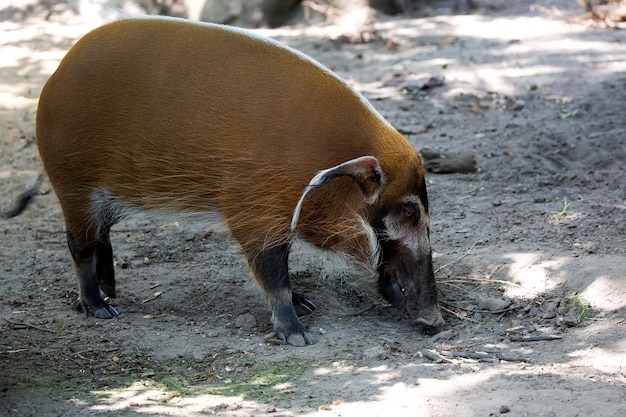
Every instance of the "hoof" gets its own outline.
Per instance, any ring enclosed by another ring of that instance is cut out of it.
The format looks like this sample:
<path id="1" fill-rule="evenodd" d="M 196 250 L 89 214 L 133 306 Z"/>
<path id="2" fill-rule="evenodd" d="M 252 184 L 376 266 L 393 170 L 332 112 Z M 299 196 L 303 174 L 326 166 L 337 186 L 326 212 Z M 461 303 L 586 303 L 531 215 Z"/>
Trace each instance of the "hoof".
<path id="1" fill-rule="evenodd" d="M 311 334 L 297 317 L 294 305 L 275 307 L 272 313 L 274 328 L 279 338 L 284 342 L 289 344 L 289 345 L 301 347 L 314 344 L 315 341 Z"/>
<path id="2" fill-rule="evenodd" d="M 316 343 L 312 336 L 307 330 L 303 329 L 301 333 L 293 333 L 287 336 L 286 333 L 278 331 L 277 332 L 278 337 L 284 342 L 290 345 L 298 347 L 304 347 L 308 345 L 312 345 Z"/>
<path id="3" fill-rule="evenodd" d="M 429 327 L 433 328 L 437 328 L 443 326 L 445 322 L 438 308 L 435 314 L 429 315 L 421 315 L 414 319 L 415 323 Z"/>
<path id="4" fill-rule="evenodd" d="M 102 300 L 100 304 L 93 306 L 89 306 L 84 302 L 80 298 L 73 304 L 73 309 L 79 312 L 82 312 L 87 318 L 91 315 L 96 318 L 105 319 L 112 318 L 119 315 L 118 311 L 113 307 L 109 305 L 106 301 Z"/>

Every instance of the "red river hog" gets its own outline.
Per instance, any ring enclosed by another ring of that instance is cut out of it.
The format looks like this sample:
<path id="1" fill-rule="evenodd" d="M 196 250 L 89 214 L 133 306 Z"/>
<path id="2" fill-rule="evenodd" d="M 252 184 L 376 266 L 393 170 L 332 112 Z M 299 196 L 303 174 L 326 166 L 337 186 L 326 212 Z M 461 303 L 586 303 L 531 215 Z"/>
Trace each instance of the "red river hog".
<path id="1" fill-rule="evenodd" d="M 423 169 L 415 149 L 358 93 L 343 80 L 311 58 L 283 44 L 238 28 L 169 18 L 126 19 L 102 26 L 83 37 L 68 53 L 42 90 L 37 116 L 36 137 L 42 162 L 63 210 L 69 248 L 81 294 L 75 306 L 87 315 L 107 319 L 119 314 L 102 296 L 115 297 L 115 283 L 110 229 L 121 219 L 132 212 L 145 211 L 182 216 L 220 212 L 234 238 L 239 242 L 253 274 L 268 298 L 276 333 L 284 342 L 301 347 L 315 341 L 296 315 L 296 307 L 311 311 L 315 304 L 291 289 L 288 266 L 289 247 L 296 237 L 327 251 L 339 253 L 376 274 L 382 296 L 420 325 L 436 327 L 443 325 L 432 264 L 427 193 Z"/>

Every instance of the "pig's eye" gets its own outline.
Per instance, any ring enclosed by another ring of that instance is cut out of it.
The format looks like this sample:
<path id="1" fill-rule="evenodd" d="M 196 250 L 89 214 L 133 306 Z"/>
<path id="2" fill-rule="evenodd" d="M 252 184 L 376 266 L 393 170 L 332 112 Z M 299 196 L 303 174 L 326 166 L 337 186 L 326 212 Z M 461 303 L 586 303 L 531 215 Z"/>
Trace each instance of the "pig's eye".
<path id="1" fill-rule="evenodd" d="M 417 222 L 419 219 L 419 209 L 414 204 L 408 203 L 410 204 L 405 204 L 402 209 L 402 214 L 405 220 L 411 222 Z"/>

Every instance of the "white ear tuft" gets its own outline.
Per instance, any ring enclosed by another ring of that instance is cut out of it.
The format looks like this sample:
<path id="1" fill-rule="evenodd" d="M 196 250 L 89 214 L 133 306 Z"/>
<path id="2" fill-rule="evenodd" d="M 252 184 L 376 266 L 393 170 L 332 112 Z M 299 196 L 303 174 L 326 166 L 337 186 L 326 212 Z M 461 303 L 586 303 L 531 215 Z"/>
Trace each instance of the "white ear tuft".
<path id="1" fill-rule="evenodd" d="M 377 159 L 372 156 L 363 156 L 348 161 L 331 168 L 320 171 L 315 175 L 306 187 L 297 204 L 292 217 L 291 226 L 292 231 L 296 230 L 299 217 L 303 204 L 308 194 L 312 191 L 323 186 L 336 178 L 343 176 L 347 176 L 353 179 L 359 186 L 367 203 L 372 204 L 376 202 L 380 194 L 381 189 L 385 179 L 382 169 Z"/>

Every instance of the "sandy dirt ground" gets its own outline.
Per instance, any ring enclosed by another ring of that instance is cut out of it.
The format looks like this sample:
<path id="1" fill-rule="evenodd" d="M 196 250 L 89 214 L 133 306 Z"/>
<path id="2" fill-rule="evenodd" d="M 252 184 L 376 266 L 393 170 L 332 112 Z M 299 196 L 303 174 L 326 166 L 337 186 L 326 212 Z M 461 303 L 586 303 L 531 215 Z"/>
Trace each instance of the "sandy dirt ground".
<path id="1" fill-rule="evenodd" d="M 537 1 L 544 9 L 531 8 L 533 2 L 484 0 L 476 13 L 455 15 L 438 9 L 429 17 L 377 18 L 367 44 L 341 41 L 345 26 L 305 26 L 260 31 L 312 55 L 353 84 L 417 148 L 452 154 L 465 151 L 476 159 L 478 172 L 466 174 L 427 173 L 435 267 L 447 326 L 435 335 L 401 317 L 336 261 L 305 245 L 295 246 L 290 264 L 296 288 L 314 300 L 319 309 L 303 319 L 318 343 L 301 349 L 279 343 L 272 332 L 267 304 L 251 280 L 238 247 L 222 225 L 202 220 L 191 221 L 128 219 L 113 230 L 119 296 L 111 302 L 122 314 L 111 320 L 88 319 L 70 309 L 78 291 L 70 266 L 60 208 L 48 182 L 32 206 L 20 217 L 0 222 L 0 416 L 189 416 L 212 415 L 235 416 L 581 416 L 614 417 L 626 415 L 626 37 L 624 31 L 574 20 L 581 12 L 574 1 Z M 40 89 L 70 46 L 97 23 L 72 14 L 63 3 L 49 5 L 24 2 L 0 10 L 0 208 L 6 210 L 41 170 L 35 143 L 35 113 Z"/>

